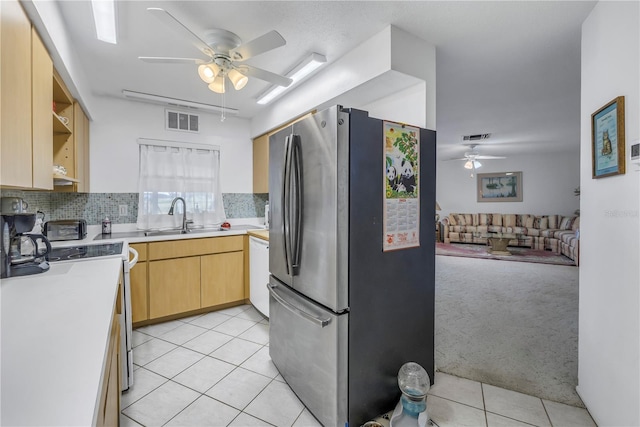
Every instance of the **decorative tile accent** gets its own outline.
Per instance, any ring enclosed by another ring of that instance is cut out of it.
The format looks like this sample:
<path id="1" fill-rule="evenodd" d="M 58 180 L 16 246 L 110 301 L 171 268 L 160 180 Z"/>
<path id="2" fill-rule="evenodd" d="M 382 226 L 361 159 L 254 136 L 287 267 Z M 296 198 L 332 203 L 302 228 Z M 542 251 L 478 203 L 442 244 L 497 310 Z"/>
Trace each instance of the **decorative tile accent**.
<path id="1" fill-rule="evenodd" d="M 81 218 L 86 220 L 89 225 L 96 225 L 101 223 L 102 219 L 106 216 L 115 224 L 135 223 L 137 219 L 138 203 L 138 193 L 66 193 L 34 191 L 10 190 L 2 189 L 0 193 L 1 197 L 22 197 L 28 204 L 28 212 L 42 211 L 45 215 L 45 222 L 50 220 L 71 219 Z M 268 193 L 223 193 L 223 201 L 227 218 L 263 218 L 265 205 L 268 200 Z M 119 216 L 119 205 L 128 205 L 128 216 Z"/>

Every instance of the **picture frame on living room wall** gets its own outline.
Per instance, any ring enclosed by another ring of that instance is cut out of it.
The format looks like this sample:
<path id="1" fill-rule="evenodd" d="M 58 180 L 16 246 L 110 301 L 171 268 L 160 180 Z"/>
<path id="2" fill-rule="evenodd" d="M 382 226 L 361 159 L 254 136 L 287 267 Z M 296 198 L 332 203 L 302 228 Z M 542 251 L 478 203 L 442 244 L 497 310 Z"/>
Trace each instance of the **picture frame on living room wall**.
<path id="1" fill-rule="evenodd" d="M 592 114 L 591 118 L 592 130 L 592 179 L 595 179 L 625 173 L 625 127 L 624 96 L 619 96 Z"/>
<path id="2" fill-rule="evenodd" d="M 522 172 L 502 172 L 500 173 L 489 173 L 477 174 L 477 202 L 523 202 Z"/>

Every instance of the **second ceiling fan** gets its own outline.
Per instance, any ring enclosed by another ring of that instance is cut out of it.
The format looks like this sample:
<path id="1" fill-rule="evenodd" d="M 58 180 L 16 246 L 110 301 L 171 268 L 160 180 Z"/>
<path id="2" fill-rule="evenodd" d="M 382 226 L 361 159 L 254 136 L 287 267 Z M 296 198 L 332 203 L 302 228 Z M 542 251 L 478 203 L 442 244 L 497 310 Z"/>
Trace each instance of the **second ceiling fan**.
<path id="1" fill-rule="evenodd" d="M 139 57 L 140 60 L 150 63 L 193 63 L 198 65 L 198 74 L 203 81 L 208 84 L 209 89 L 217 93 L 224 93 L 226 89 L 226 79 L 228 78 L 236 91 L 241 89 L 248 83 L 248 77 L 254 77 L 276 85 L 287 87 L 292 83 L 292 79 L 263 69 L 244 64 L 243 61 L 271 50 L 285 45 L 286 41 L 277 31 L 273 30 L 255 39 L 243 44 L 241 39 L 235 34 L 229 31 L 221 29 L 215 29 L 206 33 L 203 39 L 199 37 L 166 10 L 159 8 L 148 8 L 147 10 L 172 30 L 186 38 L 209 59 L 162 57 Z"/>
<path id="2" fill-rule="evenodd" d="M 482 155 L 476 150 L 477 144 L 469 144 L 467 145 L 471 150 L 464 153 L 464 157 L 458 158 L 448 159 L 451 160 L 460 160 L 465 161 L 464 168 L 472 170 L 472 176 L 476 169 L 483 165 L 478 161 L 481 160 L 506 159 L 506 156 L 498 156 Z"/>

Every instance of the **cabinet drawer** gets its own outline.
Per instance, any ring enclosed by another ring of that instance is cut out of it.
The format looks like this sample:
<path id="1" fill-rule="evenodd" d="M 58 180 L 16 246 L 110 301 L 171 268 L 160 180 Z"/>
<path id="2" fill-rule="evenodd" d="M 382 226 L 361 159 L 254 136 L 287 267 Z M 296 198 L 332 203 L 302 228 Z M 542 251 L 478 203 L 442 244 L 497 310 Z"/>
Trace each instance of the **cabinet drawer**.
<path id="1" fill-rule="evenodd" d="M 138 243 L 134 244 L 130 244 L 131 247 L 137 251 L 139 255 L 139 259 L 138 260 L 139 262 L 143 261 L 147 261 L 147 247 L 147 243 Z"/>
<path id="2" fill-rule="evenodd" d="M 243 250 L 243 235 L 236 236 L 189 239 L 158 242 L 149 243 L 149 248 L 148 260 L 155 260 L 193 256 Z"/>

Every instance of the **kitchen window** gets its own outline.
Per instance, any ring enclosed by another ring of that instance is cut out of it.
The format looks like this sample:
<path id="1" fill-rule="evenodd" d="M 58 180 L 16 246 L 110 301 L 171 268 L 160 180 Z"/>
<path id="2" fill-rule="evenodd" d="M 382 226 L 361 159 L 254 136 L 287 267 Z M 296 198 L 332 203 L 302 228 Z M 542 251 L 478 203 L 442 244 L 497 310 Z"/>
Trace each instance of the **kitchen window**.
<path id="1" fill-rule="evenodd" d="M 139 194 L 137 225 L 139 229 L 149 230 L 179 228 L 182 223 L 182 203 L 176 203 L 174 216 L 167 215 L 175 197 L 182 197 L 186 202 L 187 218 L 193 221 L 192 227 L 216 227 L 225 220 L 225 216 L 219 177 L 220 165 L 220 152 L 219 147 L 159 141 L 145 142 L 139 145 L 140 155 L 139 182 L 138 186 Z"/>

